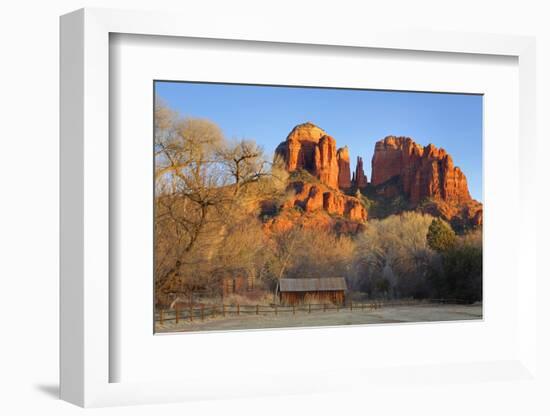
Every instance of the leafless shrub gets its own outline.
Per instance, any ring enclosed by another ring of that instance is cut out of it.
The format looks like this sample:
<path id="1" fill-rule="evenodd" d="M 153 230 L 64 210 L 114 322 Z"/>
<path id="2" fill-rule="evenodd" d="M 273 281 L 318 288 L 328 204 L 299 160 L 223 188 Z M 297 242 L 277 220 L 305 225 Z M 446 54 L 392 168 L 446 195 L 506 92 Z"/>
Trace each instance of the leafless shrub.
<path id="1" fill-rule="evenodd" d="M 355 255 L 355 263 L 356 271 L 353 281 L 353 285 L 356 289 L 365 290 L 373 294 L 389 296 L 409 296 L 421 288 L 424 283 L 427 268 L 433 256 L 433 252 L 427 247 L 426 237 L 427 231 L 433 218 L 431 216 L 414 212 L 406 212 L 402 214 L 391 216 L 382 220 L 370 220 L 364 233 L 358 237 Z"/>

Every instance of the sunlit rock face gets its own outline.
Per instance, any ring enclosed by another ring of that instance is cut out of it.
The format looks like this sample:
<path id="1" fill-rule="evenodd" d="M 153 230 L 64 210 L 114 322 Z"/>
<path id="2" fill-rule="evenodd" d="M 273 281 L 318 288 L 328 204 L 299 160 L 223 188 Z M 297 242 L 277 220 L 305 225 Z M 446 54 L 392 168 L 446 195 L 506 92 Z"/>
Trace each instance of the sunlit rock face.
<path id="1" fill-rule="evenodd" d="M 300 207 L 307 213 L 315 213 L 316 211 L 323 210 L 330 214 L 341 216 L 353 221 L 366 222 L 368 213 L 358 198 L 346 195 L 341 192 L 329 188 L 323 184 L 313 184 L 300 181 L 289 183 L 289 190 L 293 192 L 293 197 L 288 197 L 281 208 L 288 209 L 296 207 Z"/>
<path id="2" fill-rule="evenodd" d="M 346 146 L 337 150 L 338 174 L 338 187 L 343 190 L 347 190 L 351 188 L 351 176 L 350 163 L 349 152 L 347 146 Z"/>
<path id="3" fill-rule="evenodd" d="M 276 150 L 276 154 L 281 156 L 284 160 L 288 171 L 291 172 L 299 169 L 303 169 L 313 173 L 315 166 L 315 155 L 320 139 L 328 133 L 311 123 L 308 122 L 295 126 L 288 135 L 285 141 L 280 144 Z"/>
<path id="4" fill-rule="evenodd" d="M 336 142 L 334 138 L 328 135 L 325 131 L 310 122 L 298 125 L 290 132 L 285 141 L 280 144 L 276 150 L 276 155 L 280 156 L 284 161 L 289 172 L 291 172 L 302 169 L 309 172 L 323 183 L 332 188 L 338 189 L 339 185 L 339 165 L 337 157 Z"/>
<path id="5" fill-rule="evenodd" d="M 458 167 L 454 166 L 452 158 L 443 148 L 437 148 L 432 144 L 422 146 L 414 142 L 412 138 L 389 136 L 376 143 L 372 161 L 372 170 L 371 185 L 378 188 L 382 194 L 389 196 L 398 192 L 404 195 L 412 206 L 424 212 L 443 218 L 459 227 L 477 227 L 482 225 L 483 207 L 481 203 L 473 199 L 470 195 L 465 174 Z"/>
<path id="6" fill-rule="evenodd" d="M 404 210 L 419 210 L 442 218 L 465 227 L 476 227 L 482 225 L 483 211 L 482 204 L 471 197 L 468 188 L 466 176 L 454 163 L 450 155 L 443 149 L 433 145 L 421 146 L 408 137 L 388 136 L 376 143 L 372 159 L 372 175 L 370 184 L 364 170 L 363 159 L 359 156 L 351 179 L 350 157 L 348 147 L 337 148 L 335 139 L 317 126 L 308 122 L 294 127 L 285 140 L 276 148 L 276 156 L 281 158 L 289 172 L 302 171 L 309 172 L 313 178 L 302 180 L 300 175 L 288 184 L 295 192 L 282 206 L 283 211 L 299 206 L 308 216 L 309 224 L 334 224 L 326 215 L 338 217 L 340 222 L 347 221 L 344 228 L 349 228 L 349 223 L 364 223 L 368 217 L 364 196 L 390 200 L 403 197 L 405 203 Z M 279 219 L 295 217 L 289 211 Z M 353 226 L 355 230 L 361 229 Z"/>
<path id="7" fill-rule="evenodd" d="M 431 144 L 423 147 L 415 143 L 411 138 L 390 136 L 376 143 L 375 150 L 372 160 L 372 171 L 371 184 L 375 186 L 382 184 L 397 176 L 401 180 L 402 190 L 412 204 L 417 204 L 425 198 L 429 198 L 452 203 L 465 203 L 472 199 L 469 192 L 465 175 L 459 168 L 454 166 L 451 156 L 443 148 L 437 148 Z"/>

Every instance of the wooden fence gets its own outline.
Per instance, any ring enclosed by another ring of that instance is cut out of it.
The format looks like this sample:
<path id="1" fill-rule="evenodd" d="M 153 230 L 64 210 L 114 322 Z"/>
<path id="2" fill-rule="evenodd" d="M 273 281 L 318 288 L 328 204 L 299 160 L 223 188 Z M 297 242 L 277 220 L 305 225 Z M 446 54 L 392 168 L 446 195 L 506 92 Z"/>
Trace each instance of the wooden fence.
<path id="1" fill-rule="evenodd" d="M 175 321 L 176 324 L 182 321 L 203 321 L 209 317 L 222 318 L 231 316 L 250 315 L 260 315 L 273 314 L 276 316 L 280 314 L 291 314 L 334 311 L 372 311 L 383 307 L 398 306 L 404 306 L 438 304 L 458 304 L 465 303 L 455 299 L 431 299 L 422 301 L 414 300 L 384 301 L 374 301 L 366 303 L 356 303 L 350 302 L 345 305 L 331 304 L 304 304 L 292 306 L 268 305 L 242 305 L 238 304 L 234 305 L 202 305 L 185 307 L 185 306 L 178 307 L 174 309 L 160 309 L 155 312 L 155 321 L 162 324 L 166 321 Z"/>

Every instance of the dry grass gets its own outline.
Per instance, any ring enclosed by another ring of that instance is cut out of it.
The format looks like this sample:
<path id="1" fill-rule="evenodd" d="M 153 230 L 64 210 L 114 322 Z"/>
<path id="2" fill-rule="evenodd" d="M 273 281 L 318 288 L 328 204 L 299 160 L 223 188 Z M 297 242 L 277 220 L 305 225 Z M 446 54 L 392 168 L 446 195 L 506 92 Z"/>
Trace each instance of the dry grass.
<path id="1" fill-rule="evenodd" d="M 157 321 L 156 332 L 182 332 L 240 330 L 270 328 L 313 327 L 328 326 L 403 323 L 476 320 L 482 319 L 482 304 L 466 305 L 445 305 L 423 304 L 418 305 L 384 307 L 375 310 L 367 309 L 366 310 L 343 308 L 338 311 L 334 310 L 317 310 L 310 313 L 306 311 L 297 311 L 295 315 L 291 312 L 275 314 L 273 313 L 256 315 L 252 314 L 243 314 L 239 316 L 232 314 L 224 318 L 207 318 L 203 321 L 195 319 L 192 323 L 188 320 L 180 320 L 179 324 L 175 324 L 174 320 L 166 321 L 161 326 Z"/>
<path id="2" fill-rule="evenodd" d="M 248 305 L 252 306 L 257 305 L 269 305 L 273 303 L 274 297 L 272 293 L 264 291 L 256 291 L 243 294 L 232 294 L 227 296 L 223 298 L 223 303 L 227 305 Z"/>

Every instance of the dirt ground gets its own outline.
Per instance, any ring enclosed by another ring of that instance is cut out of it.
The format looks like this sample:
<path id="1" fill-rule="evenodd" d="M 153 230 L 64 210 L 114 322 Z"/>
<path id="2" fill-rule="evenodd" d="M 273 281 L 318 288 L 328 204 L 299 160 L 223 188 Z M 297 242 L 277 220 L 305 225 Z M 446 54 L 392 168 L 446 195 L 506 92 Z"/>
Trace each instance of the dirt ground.
<path id="1" fill-rule="evenodd" d="M 250 315 L 231 316 L 214 318 L 207 318 L 203 321 L 195 320 L 191 322 L 187 320 L 180 320 L 177 325 L 174 320 L 166 320 L 163 325 L 156 323 L 156 333 L 177 332 L 217 331 L 272 328 L 328 326 L 418 322 L 450 321 L 457 320 L 478 320 L 482 318 L 482 304 L 468 305 L 441 305 L 429 304 L 427 305 L 391 306 L 373 310 L 355 310 L 343 309 L 339 311 L 313 311 L 309 313 L 301 311 L 294 315 L 290 313 Z"/>

